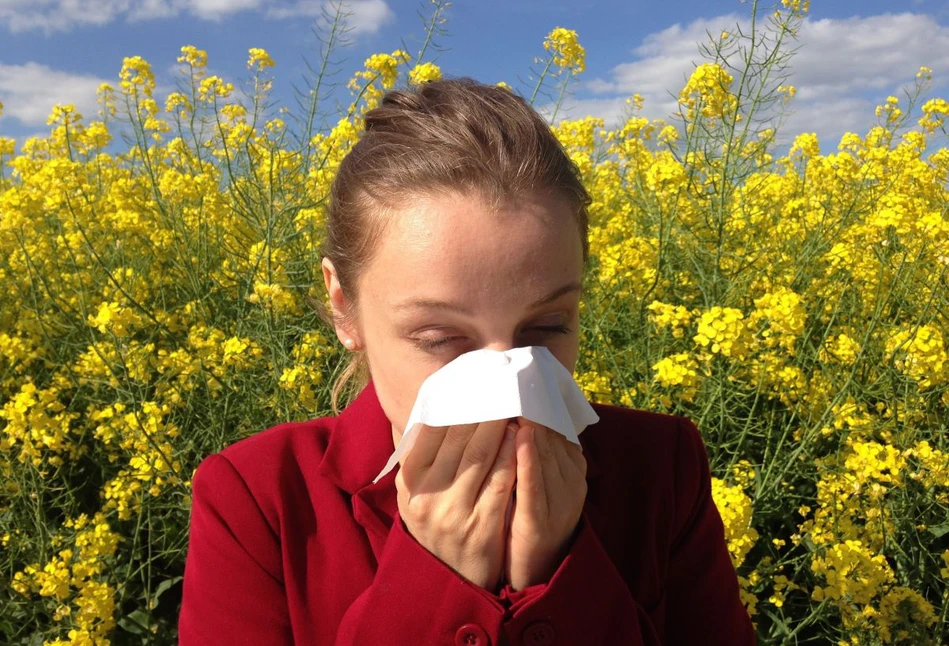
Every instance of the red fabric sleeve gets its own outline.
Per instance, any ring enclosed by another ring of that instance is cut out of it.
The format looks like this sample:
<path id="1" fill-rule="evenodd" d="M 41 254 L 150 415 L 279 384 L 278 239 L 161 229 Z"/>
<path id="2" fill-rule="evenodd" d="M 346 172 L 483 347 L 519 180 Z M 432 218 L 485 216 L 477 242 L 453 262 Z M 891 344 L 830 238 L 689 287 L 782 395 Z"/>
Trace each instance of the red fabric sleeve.
<path id="1" fill-rule="evenodd" d="M 539 643 L 580 644 L 591 646 L 657 646 L 661 644 L 646 612 L 630 594 L 628 587 L 591 527 L 584 511 L 569 553 L 548 583 L 535 585 L 516 592 L 507 584 L 500 594 L 511 602 L 509 613 L 511 617 L 504 625 L 506 640 L 501 643 L 517 646 Z"/>
<path id="2" fill-rule="evenodd" d="M 706 646 L 755 646 L 756 639 L 752 622 L 740 599 L 737 575 L 728 553 L 723 523 L 712 498 L 709 461 L 699 430 L 691 420 L 680 416 L 678 453 L 676 461 L 676 492 L 675 496 L 676 526 L 680 528 L 671 546 L 666 581 L 666 643 L 671 646 L 701 643 Z"/>
<path id="3" fill-rule="evenodd" d="M 415 645 L 464 643 L 518 646 L 532 644 L 564 644 L 646 646 L 660 643 L 645 613 L 631 597 L 627 587 L 584 517 L 568 555 L 548 584 L 539 584 L 514 593 L 508 584 L 499 596 L 465 580 L 415 540 L 407 531 L 398 514 L 392 527 L 373 583 L 350 608 L 341 625 L 336 646 L 376 643 Z M 465 627 L 482 630 L 489 641 L 464 641 Z"/>
<path id="4" fill-rule="evenodd" d="M 423 546 L 409 533 L 397 512 L 386 541 L 373 582 L 350 607 L 342 621 L 337 635 L 336 646 L 352 646 L 370 644 L 412 645 L 429 644 L 455 644 L 458 638 L 464 644 L 465 626 L 472 634 L 470 643 L 485 644 L 484 637 L 490 638 L 490 645 L 498 645 L 505 609 L 499 597 L 462 577 Z M 476 641 L 473 635 L 481 635 L 481 641 Z"/>
<path id="5" fill-rule="evenodd" d="M 226 457 L 212 453 L 204 459 L 192 477 L 192 504 L 188 547 L 178 628 L 180 646 L 293 644 L 288 607 L 284 591 L 279 540 L 256 504 L 236 504 L 237 498 L 253 502 L 253 496 L 243 479 Z M 254 554 L 248 552 L 244 545 L 254 545 Z"/>

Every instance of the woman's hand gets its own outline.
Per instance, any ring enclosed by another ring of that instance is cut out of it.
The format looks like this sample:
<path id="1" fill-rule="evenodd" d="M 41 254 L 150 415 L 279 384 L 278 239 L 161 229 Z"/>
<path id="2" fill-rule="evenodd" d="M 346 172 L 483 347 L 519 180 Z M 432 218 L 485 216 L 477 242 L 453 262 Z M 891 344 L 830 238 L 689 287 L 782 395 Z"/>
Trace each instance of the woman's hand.
<path id="1" fill-rule="evenodd" d="M 521 417 L 516 436 L 516 491 L 507 548 L 505 569 L 507 579 L 516 591 L 532 585 L 548 582 L 567 554 L 584 505 L 587 491 L 586 476 L 587 466 L 581 448 L 558 433 Z"/>
<path id="2" fill-rule="evenodd" d="M 411 535 L 423 546 L 463 577 L 490 591 L 496 591 L 503 575 L 506 543 L 505 518 L 516 475 L 514 425 L 505 419 L 472 424 L 443 427 L 422 426 L 413 447 L 403 459 L 395 480 L 400 515 Z"/>

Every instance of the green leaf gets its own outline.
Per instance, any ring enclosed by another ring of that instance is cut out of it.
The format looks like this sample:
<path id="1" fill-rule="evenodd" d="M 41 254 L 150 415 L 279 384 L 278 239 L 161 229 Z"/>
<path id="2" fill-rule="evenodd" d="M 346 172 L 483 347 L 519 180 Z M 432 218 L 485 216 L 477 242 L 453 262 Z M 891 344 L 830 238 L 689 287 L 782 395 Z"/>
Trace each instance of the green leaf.
<path id="1" fill-rule="evenodd" d="M 941 525 L 928 527 L 928 531 L 933 534 L 935 538 L 940 538 L 949 532 L 949 522 Z"/>
<path id="2" fill-rule="evenodd" d="M 157 585 L 153 597 L 153 602 L 155 606 L 157 606 L 159 598 L 163 593 L 183 579 L 183 576 L 178 576 L 173 578 L 164 580 Z"/>
<path id="3" fill-rule="evenodd" d="M 122 628 L 128 632 L 139 635 L 144 633 L 145 629 L 149 622 L 149 614 L 140 609 L 137 609 L 129 614 L 129 615 L 118 620 L 117 624 Z"/>

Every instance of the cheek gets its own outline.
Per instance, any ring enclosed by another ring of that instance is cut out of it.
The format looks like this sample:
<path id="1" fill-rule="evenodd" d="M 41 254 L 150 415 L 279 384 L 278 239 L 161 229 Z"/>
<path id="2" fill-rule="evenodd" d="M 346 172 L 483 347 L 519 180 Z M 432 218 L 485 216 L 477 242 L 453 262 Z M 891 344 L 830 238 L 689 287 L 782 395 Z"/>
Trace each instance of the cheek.
<path id="1" fill-rule="evenodd" d="M 386 416 L 399 434 L 403 433 L 414 401 L 415 392 L 399 374 L 391 374 L 385 373 L 381 374 L 373 373 L 372 378 L 380 404 Z"/>
<path id="2" fill-rule="evenodd" d="M 422 382 L 433 370 L 405 351 L 404 344 L 395 343 L 394 340 L 373 339 L 367 334 L 367 351 L 370 375 L 373 382 L 381 405 L 387 417 L 391 421 L 397 432 L 402 433 Z"/>
<path id="3" fill-rule="evenodd" d="M 403 432 L 422 381 L 444 364 L 438 358 L 423 354 L 402 339 L 386 318 L 382 309 L 376 307 L 377 302 L 368 298 L 363 301 L 360 310 L 360 326 L 370 373 L 381 406 L 387 417 L 399 433 Z"/>

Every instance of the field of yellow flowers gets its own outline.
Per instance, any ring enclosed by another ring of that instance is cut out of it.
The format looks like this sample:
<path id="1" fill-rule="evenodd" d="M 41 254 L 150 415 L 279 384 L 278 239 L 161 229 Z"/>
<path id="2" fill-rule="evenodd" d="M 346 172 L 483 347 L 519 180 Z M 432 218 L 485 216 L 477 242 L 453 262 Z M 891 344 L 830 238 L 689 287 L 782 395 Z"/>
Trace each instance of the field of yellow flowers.
<path id="1" fill-rule="evenodd" d="M 562 121 L 553 129 L 581 170 L 592 196 L 589 282 L 577 379 L 592 400 L 689 415 L 702 430 L 712 464 L 714 492 L 746 603 L 763 644 L 949 644 L 949 276 L 949 148 L 944 147 L 948 102 L 929 99 L 909 118 L 932 73 L 923 67 L 906 103 L 892 96 L 876 110 L 878 123 L 864 134 L 846 133 L 833 154 L 822 155 L 815 134 L 799 134 L 785 157 L 773 158 L 776 130 L 762 118 L 792 101 L 794 87 L 780 84 L 781 53 L 808 10 L 806 1 L 783 0 L 767 18 L 769 40 L 724 31 L 679 94 L 680 112 L 669 122 L 642 118 L 642 97 L 632 96 L 623 125 L 610 131 L 596 118 Z M 324 299 L 319 254 L 324 203 L 337 165 L 359 136 L 362 116 L 390 88 L 439 78 L 438 66 L 402 51 L 372 56 L 351 79 L 352 105 L 320 129 L 320 77 L 299 114 L 266 108 L 275 64 L 263 49 L 249 50 L 246 99 L 208 70 L 205 52 L 189 45 L 181 48 L 179 90 L 159 104 L 151 65 L 138 57 L 125 58 L 116 87 L 101 87 L 99 118 L 84 118 L 69 104 L 52 110 L 49 137 L 16 142 L 0 138 L 0 551 L 0 644 L 174 644 L 188 527 L 191 473 L 205 455 L 281 421 L 330 414 L 329 386 L 345 359 L 311 305 Z M 584 68 L 584 50 L 571 30 L 557 28 L 546 39 L 538 86 L 560 90 Z"/>

